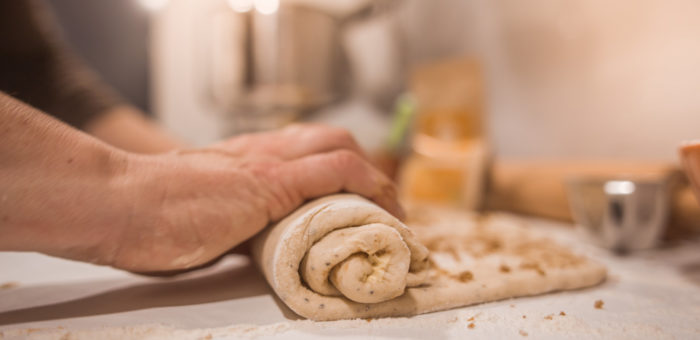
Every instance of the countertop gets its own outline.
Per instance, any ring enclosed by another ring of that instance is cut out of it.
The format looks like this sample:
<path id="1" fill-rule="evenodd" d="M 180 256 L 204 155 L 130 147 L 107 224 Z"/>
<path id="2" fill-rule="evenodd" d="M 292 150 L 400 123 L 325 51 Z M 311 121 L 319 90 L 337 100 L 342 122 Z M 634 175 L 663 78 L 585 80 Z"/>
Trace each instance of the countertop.
<path id="1" fill-rule="evenodd" d="M 638 252 L 624 257 L 616 256 L 583 242 L 573 228 L 544 220 L 523 219 L 532 227 L 586 255 L 604 263 L 609 269 L 608 279 L 600 286 L 581 290 L 499 301 L 413 317 L 366 320 L 350 320 L 320 323 L 300 319 L 273 294 L 262 277 L 246 257 L 233 255 L 207 269 L 173 278 L 156 278 L 142 277 L 109 268 L 59 259 L 32 253 L 0 252 L 0 339 L 58 339 L 70 333 L 70 339 L 130 338 L 173 339 L 295 338 L 313 339 L 331 337 L 459 339 L 469 337 L 496 339 L 528 338 L 547 339 L 626 338 L 643 339 L 700 339 L 700 241 L 685 241 L 650 251 Z M 596 301 L 602 301 L 601 309 L 595 307 Z"/>

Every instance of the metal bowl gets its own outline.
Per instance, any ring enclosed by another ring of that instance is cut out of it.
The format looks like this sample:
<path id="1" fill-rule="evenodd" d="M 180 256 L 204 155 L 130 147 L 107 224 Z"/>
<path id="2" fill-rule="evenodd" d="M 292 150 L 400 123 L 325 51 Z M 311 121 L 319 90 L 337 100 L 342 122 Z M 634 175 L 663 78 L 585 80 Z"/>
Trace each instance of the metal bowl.
<path id="1" fill-rule="evenodd" d="M 619 253 L 623 253 L 633 250 L 647 249 L 658 245 L 668 222 L 669 210 L 669 181 L 664 179 L 604 178 L 590 177 L 570 178 L 566 183 L 568 197 L 574 220 L 585 235 L 600 246 L 610 249 Z"/>

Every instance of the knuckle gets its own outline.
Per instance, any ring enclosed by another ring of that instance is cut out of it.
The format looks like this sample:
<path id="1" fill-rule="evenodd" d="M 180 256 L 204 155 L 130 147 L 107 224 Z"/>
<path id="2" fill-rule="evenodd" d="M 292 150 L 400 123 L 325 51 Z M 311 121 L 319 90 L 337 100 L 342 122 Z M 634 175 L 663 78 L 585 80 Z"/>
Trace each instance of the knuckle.
<path id="1" fill-rule="evenodd" d="M 274 161 L 264 161 L 262 162 L 257 162 L 251 167 L 251 171 L 256 181 L 250 191 L 256 193 L 251 198 L 250 202 L 256 206 L 257 211 L 267 211 L 268 219 L 277 219 L 283 216 L 289 210 L 301 203 L 301 197 L 289 187 L 294 186 L 290 181 L 294 174 L 294 169 L 287 167 L 285 163 Z"/>
<path id="2" fill-rule="evenodd" d="M 347 130 L 343 129 L 338 129 L 334 132 L 335 134 L 335 138 L 339 141 L 346 145 L 355 145 L 356 143 L 354 136 Z"/>
<path id="3" fill-rule="evenodd" d="M 318 124 L 297 124 L 293 132 L 297 134 L 302 138 L 315 143 L 325 143 L 330 144 L 336 147 L 344 148 L 357 149 L 358 145 L 352 133 L 345 129 L 328 125 L 316 123 Z"/>
<path id="4" fill-rule="evenodd" d="M 323 136 L 338 137 L 338 138 L 351 137 L 349 131 L 343 128 L 325 124 L 321 123 L 316 123 L 312 124 L 306 124 L 307 128 L 315 133 Z"/>
<path id="5" fill-rule="evenodd" d="M 339 150 L 333 153 L 335 165 L 342 170 L 357 170 L 363 168 L 363 161 L 361 157 L 353 151 L 344 149 L 343 150 Z"/>
<path id="6" fill-rule="evenodd" d="M 357 144 L 352 134 L 347 130 L 342 128 L 330 127 L 325 127 L 322 132 L 322 136 L 328 141 L 333 144 L 344 147 L 349 147 L 354 148 Z"/>
<path id="7" fill-rule="evenodd" d="M 281 170 L 282 163 L 277 161 L 271 161 L 267 160 L 265 161 L 255 162 L 251 167 L 251 171 L 255 177 L 262 179 L 266 181 L 270 181 L 276 178 Z"/>
<path id="8" fill-rule="evenodd" d="M 284 129 L 289 133 L 302 138 L 312 140 L 322 140 L 329 135 L 328 131 L 329 127 L 320 124 L 300 123 L 294 123 Z"/>

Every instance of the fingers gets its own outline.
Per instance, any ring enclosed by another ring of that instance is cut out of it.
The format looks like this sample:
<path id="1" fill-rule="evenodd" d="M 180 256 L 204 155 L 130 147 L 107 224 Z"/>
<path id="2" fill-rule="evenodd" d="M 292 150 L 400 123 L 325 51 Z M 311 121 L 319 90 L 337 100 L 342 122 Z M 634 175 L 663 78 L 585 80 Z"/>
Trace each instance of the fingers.
<path id="1" fill-rule="evenodd" d="M 367 157 L 350 133 L 344 129 L 317 124 L 294 124 L 276 131 L 244 135 L 219 143 L 216 147 L 241 155 L 271 155 L 283 160 L 291 160 L 318 153 L 323 153 L 338 150 L 348 150 L 356 153 L 367 160 Z"/>
<path id="2" fill-rule="evenodd" d="M 314 198 L 338 192 L 348 192 L 355 193 L 370 199 L 397 217 L 403 220 L 405 213 L 398 202 L 396 188 L 393 182 L 359 155 L 349 150 L 338 150 L 332 152 L 312 155 L 288 162 L 281 166 L 276 175 L 287 190 L 306 199 Z"/>
<path id="3" fill-rule="evenodd" d="M 273 170 L 272 180 L 276 182 L 281 181 L 285 190 L 292 195 L 278 194 L 277 197 L 293 197 L 284 201 L 294 202 L 340 192 L 350 192 L 359 194 L 372 200 L 396 216 L 403 219 L 404 213 L 397 200 L 397 193 L 394 183 L 369 163 L 367 156 L 347 130 L 318 124 L 295 124 L 277 131 L 244 135 L 221 143 L 215 147 L 239 155 L 273 156 L 285 162 L 279 167 Z M 284 208 L 271 214 L 273 216 L 283 215 Z"/>
<path id="4" fill-rule="evenodd" d="M 349 150 L 366 159 L 368 158 L 365 153 L 360 147 L 350 132 L 344 129 L 317 124 L 293 124 L 281 131 L 282 139 L 287 139 L 295 145 L 287 145 L 290 147 L 286 151 L 287 159 L 295 159 L 317 153 L 321 153 L 330 152 L 338 150 Z"/>

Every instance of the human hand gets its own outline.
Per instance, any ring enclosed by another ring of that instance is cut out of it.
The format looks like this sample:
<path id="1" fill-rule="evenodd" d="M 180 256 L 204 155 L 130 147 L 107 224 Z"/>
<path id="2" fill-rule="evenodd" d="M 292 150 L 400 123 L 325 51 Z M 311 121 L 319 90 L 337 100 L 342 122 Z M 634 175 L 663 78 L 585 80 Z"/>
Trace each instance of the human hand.
<path id="1" fill-rule="evenodd" d="M 350 135 L 344 130 L 315 125 L 295 125 L 278 131 L 240 136 L 202 149 L 180 151 L 154 156 L 131 155 L 119 179 L 124 201 L 131 202 L 124 227 L 117 235 L 118 239 L 102 248 L 108 251 L 102 256 L 109 265 L 137 272 L 171 271 L 196 267 L 209 262 L 260 231 L 269 223 L 280 219 L 302 204 L 305 200 L 341 191 L 357 193 L 370 199 L 399 217 L 403 217 L 403 212 L 397 202 L 395 186 L 389 179 L 371 165 Z"/>

